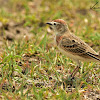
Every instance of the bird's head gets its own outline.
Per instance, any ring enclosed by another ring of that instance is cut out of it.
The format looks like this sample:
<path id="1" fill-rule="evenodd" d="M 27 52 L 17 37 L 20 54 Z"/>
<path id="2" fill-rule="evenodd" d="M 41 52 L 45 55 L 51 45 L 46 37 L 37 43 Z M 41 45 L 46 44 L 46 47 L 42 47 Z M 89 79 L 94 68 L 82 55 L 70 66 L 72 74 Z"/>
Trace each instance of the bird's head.
<path id="1" fill-rule="evenodd" d="M 45 23 L 47 24 L 58 34 L 62 34 L 68 30 L 68 27 L 65 21 L 61 19 L 57 19 L 50 22 Z"/>

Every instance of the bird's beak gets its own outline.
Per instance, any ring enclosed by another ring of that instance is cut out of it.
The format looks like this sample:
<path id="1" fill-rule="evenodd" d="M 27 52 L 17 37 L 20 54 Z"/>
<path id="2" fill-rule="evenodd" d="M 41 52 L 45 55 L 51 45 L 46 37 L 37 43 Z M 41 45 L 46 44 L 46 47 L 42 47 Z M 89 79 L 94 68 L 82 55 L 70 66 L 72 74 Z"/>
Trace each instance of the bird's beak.
<path id="1" fill-rule="evenodd" d="M 50 22 L 48 22 L 45 24 L 52 25 L 52 23 Z"/>

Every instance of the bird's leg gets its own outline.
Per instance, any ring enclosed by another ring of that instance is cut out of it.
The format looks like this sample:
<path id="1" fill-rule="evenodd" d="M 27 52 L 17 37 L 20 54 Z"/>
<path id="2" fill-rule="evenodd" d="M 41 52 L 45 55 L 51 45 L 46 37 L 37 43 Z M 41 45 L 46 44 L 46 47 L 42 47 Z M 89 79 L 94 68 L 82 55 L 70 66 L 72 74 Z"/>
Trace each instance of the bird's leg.
<path id="1" fill-rule="evenodd" d="M 81 65 L 80 61 L 76 61 L 78 65 L 71 74 L 72 80 L 76 74 L 79 70 Z"/>
<path id="2" fill-rule="evenodd" d="M 74 69 L 76 69 L 71 75 L 72 79 L 73 79 L 78 71 L 79 71 L 80 67 L 78 66 Z"/>
<path id="3" fill-rule="evenodd" d="M 75 73 L 78 68 L 78 65 L 71 74 L 71 78 L 72 77 L 74 73 Z"/>

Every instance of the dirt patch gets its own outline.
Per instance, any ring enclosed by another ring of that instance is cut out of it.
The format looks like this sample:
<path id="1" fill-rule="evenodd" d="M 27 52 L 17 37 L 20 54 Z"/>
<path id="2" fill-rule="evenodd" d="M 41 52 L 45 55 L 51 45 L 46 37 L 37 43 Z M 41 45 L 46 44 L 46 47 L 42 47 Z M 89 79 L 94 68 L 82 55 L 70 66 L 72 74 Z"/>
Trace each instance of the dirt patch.
<path id="1" fill-rule="evenodd" d="M 28 27 L 24 26 L 25 21 L 24 23 L 24 21 L 20 23 L 10 22 L 9 23 L 2 25 L 4 24 L 0 23 L 0 51 L 2 51 L 2 46 L 5 46 L 5 42 L 8 41 L 9 42 L 8 45 L 9 45 L 15 41 L 17 41 L 17 42 L 21 40 L 21 42 L 24 38 L 25 39 L 29 40 L 34 36 L 33 33 L 29 32 L 32 30 L 32 27 L 30 27 L 26 26 Z"/>

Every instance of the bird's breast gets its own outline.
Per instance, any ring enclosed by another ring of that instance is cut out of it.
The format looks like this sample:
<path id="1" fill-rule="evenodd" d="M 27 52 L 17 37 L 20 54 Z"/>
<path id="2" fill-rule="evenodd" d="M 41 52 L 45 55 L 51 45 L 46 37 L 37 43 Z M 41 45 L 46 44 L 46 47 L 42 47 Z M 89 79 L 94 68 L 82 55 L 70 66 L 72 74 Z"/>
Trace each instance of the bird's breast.
<path id="1" fill-rule="evenodd" d="M 56 40 L 55 38 L 56 42 L 57 46 L 58 46 L 60 42 L 63 37 L 64 36 L 56 36 Z"/>

